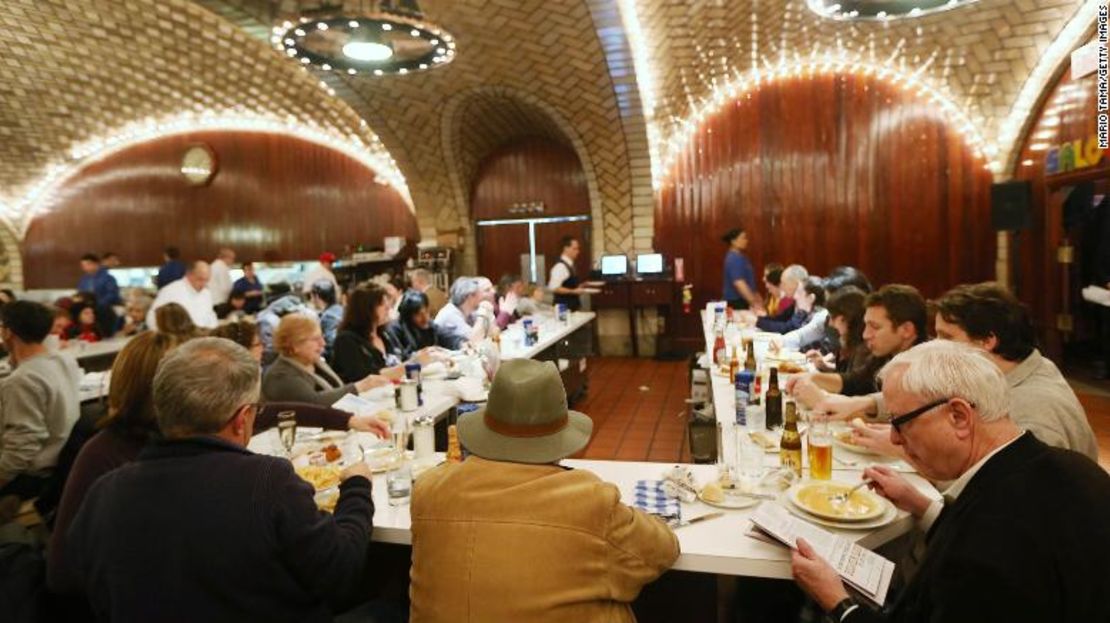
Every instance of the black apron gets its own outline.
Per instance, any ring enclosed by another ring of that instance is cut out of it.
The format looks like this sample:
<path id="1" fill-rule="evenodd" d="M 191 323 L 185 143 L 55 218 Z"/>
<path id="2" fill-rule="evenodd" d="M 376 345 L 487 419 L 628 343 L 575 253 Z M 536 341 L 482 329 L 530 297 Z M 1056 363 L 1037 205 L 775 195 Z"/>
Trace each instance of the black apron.
<path id="1" fill-rule="evenodd" d="M 554 301 L 556 305 L 561 304 L 565 305 L 570 311 L 577 311 L 581 308 L 580 296 L 571 294 L 555 294 Z M 561 287 L 569 289 L 575 289 L 580 285 L 574 267 L 560 258 L 556 264 L 562 264 L 568 268 L 569 276 L 563 283 Z"/>

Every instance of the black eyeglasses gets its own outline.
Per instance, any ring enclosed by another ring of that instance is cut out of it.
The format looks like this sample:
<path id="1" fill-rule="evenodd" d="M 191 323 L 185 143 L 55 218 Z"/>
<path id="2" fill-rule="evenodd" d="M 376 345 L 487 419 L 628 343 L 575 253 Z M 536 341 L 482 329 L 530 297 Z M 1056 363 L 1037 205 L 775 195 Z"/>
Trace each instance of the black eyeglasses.
<path id="1" fill-rule="evenodd" d="M 255 417 L 256 419 L 265 407 L 265 402 L 256 402 L 254 403 L 249 403 L 242 405 L 236 409 L 230 417 L 224 423 L 225 426 L 245 409 L 253 409 Z"/>
<path id="2" fill-rule="evenodd" d="M 891 425 L 895 431 L 901 434 L 901 426 L 937 407 L 949 402 L 953 398 L 944 398 L 927 404 L 921 407 L 900 415 L 892 415 L 889 420 Z"/>

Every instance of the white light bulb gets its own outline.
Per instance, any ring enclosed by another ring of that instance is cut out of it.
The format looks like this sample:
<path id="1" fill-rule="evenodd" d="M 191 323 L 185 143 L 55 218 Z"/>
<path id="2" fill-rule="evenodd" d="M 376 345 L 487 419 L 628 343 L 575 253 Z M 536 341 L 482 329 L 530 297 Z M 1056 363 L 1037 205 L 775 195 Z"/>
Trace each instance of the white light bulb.
<path id="1" fill-rule="evenodd" d="M 354 20 L 349 20 L 348 24 L 350 28 L 359 28 L 360 25 L 358 21 Z"/>
<path id="2" fill-rule="evenodd" d="M 393 27 L 391 24 L 387 23 L 383 23 L 382 25 L 381 23 L 381 29 L 384 31 L 391 31 Z"/>
<path id="3" fill-rule="evenodd" d="M 319 22 L 315 25 L 318 30 L 325 31 L 328 29 L 328 25 L 323 22 Z"/>
<path id="4" fill-rule="evenodd" d="M 389 46 L 378 42 L 356 41 L 351 41 L 344 45 L 342 49 L 345 56 L 354 60 L 363 61 L 375 62 L 387 60 L 393 56 L 393 49 Z"/>
<path id="5" fill-rule="evenodd" d="M 304 37 L 306 35 L 306 31 L 300 28 L 298 28 L 294 30 L 295 34 L 300 37 Z"/>

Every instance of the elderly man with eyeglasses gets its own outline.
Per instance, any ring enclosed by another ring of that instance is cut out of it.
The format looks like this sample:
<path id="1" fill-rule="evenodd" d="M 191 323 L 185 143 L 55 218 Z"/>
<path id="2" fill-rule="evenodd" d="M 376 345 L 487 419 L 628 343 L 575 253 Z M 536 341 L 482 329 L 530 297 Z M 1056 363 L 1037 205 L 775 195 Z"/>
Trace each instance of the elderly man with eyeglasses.
<path id="1" fill-rule="evenodd" d="M 885 404 L 891 414 L 891 441 L 902 448 L 921 474 L 935 482 L 950 481 L 941 501 L 933 501 L 887 468 L 873 467 L 863 473 L 874 489 L 917 518 L 926 534 L 926 551 L 917 574 L 880 614 L 852 600 L 834 570 L 801 540 L 793 556 L 793 574 L 798 583 L 835 621 L 853 623 L 878 621 L 1007 623 L 1110 621 L 1110 575 L 1104 571 L 1110 550 L 1110 475 L 1080 453 L 1048 446 L 1010 420 L 1007 384 L 1002 371 L 980 350 L 957 342 L 935 341 L 915 347 L 895 357 L 881 371 Z"/>
<path id="2" fill-rule="evenodd" d="M 313 487 L 296 475 L 288 459 L 253 454 L 247 448 L 257 414 L 260 389 L 258 362 L 241 346 L 223 338 L 201 338 L 178 347 L 161 362 L 153 383 L 153 399 L 162 439 L 147 446 L 135 462 L 102 476 L 91 488 L 69 531 L 68 551 L 73 572 L 99 621 L 332 621 L 332 607 L 355 593 L 364 566 L 374 511 L 369 470 L 362 461 L 343 470 L 334 515 L 317 510 Z"/>

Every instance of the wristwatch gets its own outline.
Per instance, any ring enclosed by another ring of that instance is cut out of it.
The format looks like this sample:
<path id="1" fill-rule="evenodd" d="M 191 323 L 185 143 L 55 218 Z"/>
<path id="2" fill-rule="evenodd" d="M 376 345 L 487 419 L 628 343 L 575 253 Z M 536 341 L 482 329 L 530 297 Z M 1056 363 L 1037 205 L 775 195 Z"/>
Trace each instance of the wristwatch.
<path id="1" fill-rule="evenodd" d="M 847 597 L 838 603 L 828 614 L 831 619 L 837 623 L 841 623 L 851 612 L 859 607 L 859 606 L 852 597 Z"/>

